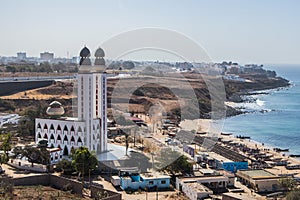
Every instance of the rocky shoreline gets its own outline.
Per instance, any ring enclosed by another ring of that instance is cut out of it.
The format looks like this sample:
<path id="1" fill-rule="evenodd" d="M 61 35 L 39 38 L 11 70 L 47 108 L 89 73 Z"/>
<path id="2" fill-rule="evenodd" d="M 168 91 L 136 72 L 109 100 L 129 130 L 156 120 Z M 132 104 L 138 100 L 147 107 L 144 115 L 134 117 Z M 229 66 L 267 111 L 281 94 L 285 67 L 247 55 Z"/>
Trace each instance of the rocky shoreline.
<path id="1" fill-rule="evenodd" d="M 254 95 L 259 95 L 263 94 L 267 95 L 270 94 L 269 90 L 274 90 L 274 89 L 278 90 L 286 88 L 291 86 L 291 85 L 290 81 L 285 79 L 281 77 L 277 77 L 270 81 L 267 79 L 264 81 L 260 80 L 259 82 L 255 83 L 254 83 L 252 88 L 244 88 L 244 90 L 241 86 L 240 91 L 230 94 L 227 99 L 228 102 L 237 103 L 252 103 L 256 101 L 258 99 L 251 97 Z M 236 116 L 242 114 L 248 113 L 250 111 L 244 111 L 243 108 L 238 107 L 234 107 L 228 103 L 227 106 L 226 117 L 231 117 Z"/>

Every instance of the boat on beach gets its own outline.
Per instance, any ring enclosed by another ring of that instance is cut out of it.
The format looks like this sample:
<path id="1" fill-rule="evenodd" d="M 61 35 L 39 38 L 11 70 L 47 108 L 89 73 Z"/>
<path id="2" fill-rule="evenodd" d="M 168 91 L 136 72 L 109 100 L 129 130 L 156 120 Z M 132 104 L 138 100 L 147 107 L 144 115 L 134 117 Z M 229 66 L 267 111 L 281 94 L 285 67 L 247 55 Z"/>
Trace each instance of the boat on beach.
<path id="1" fill-rule="evenodd" d="M 221 135 L 228 136 L 232 135 L 232 133 L 229 133 L 221 132 Z"/>
<path id="2" fill-rule="evenodd" d="M 274 151 L 279 152 L 288 152 L 290 150 L 287 148 L 284 149 L 280 148 L 273 148 Z"/>
<path id="3" fill-rule="evenodd" d="M 236 138 L 243 139 L 251 139 L 251 137 L 249 136 L 244 136 L 238 135 L 240 136 L 236 136 Z"/>
<path id="4" fill-rule="evenodd" d="M 175 137 L 176 135 L 176 133 L 174 132 L 170 132 L 167 134 L 171 137 Z"/>
<path id="5" fill-rule="evenodd" d="M 300 154 L 292 154 L 288 156 L 292 157 L 296 157 L 296 158 L 300 157 Z"/>

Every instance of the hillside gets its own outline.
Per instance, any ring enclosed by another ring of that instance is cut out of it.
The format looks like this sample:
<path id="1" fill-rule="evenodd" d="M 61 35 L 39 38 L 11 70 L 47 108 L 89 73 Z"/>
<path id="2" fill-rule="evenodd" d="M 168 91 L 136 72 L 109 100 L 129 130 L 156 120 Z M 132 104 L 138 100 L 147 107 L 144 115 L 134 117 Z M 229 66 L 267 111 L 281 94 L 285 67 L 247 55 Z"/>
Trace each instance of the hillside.
<path id="1" fill-rule="evenodd" d="M 199 118 L 209 118 L 211 110 L 211 100 L 210 95 L 202 75 L 194 73 L 184 73 L 180 75 L 174 74 L 168 76 L 158 78 L 153 76 L 138 77 L 134 77 L 123 79 L 108 79 L 108 104 L 110 108 L 112 101 L 114 109 L 122 110 L 126 112 L 143 113 L 148 114 L 153 105 L 158 105 L 162 112 L 171 113 L 179 116 L 183 109 L 185 109 L 185 117 L 192 119 Z M 6 96 L 2 96 L 0 104 L 2 112 L 14 110 L 18 112 L 35 105 L 39 103 L 45 106 L 54 99 L 61 101 L 65 107 L 67 115 L 72 115 L 72 98 L 74 98 L 73 87 L 73 82 L 68 81 L 64 82 L 57 82 L 49 86 L 41 88 Z M 251 81 L 243 82 L 224 80 L 226 95 L 227 100 L 234 101 L 241 101 L 240 95 L 243 95 L 250 91 L 257 90 L 262 90 L 288 86 L 288 81 L 279 77 L 268 77 L 249 74 L 243 77 Z M 235 115 L 241 113 L 240 111 L 224 105 L 220 105 L 220 109 L 226 107 L 227 111 L 227 115 Z M 8 103 L 14 107 L 12 108 L 8 106 L 7 110 L 2 106 Z M 213 81 L 214 77 L 205 76 L 205 80 L 209 79 Z M 200 116 L 194 112 L 196 108 L 200 110 Z M 180 101 L 177 99 L 180 95 Z"/>

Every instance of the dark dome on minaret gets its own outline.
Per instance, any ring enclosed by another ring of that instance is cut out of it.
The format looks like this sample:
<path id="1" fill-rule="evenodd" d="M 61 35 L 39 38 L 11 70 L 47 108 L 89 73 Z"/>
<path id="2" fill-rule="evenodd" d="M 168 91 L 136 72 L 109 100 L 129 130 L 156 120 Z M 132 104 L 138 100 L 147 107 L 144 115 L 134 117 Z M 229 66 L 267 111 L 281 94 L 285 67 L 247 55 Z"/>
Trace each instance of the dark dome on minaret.
<path id="1" fill-rule="evenodd" d="M 105 57 L 105 54 L 102 48 L 98 48 L 95 53 L 95 57 L 98 58 L 103 57 L 101 58 Z"/>
<path id="2" fill-rule="evenodd" d="M 90 50 L 86 47 L 84 47 L 80 52 L 80 57 L 85 58 L 90 57 L 91 53 L 90 55 Z"/>
<path id="3" fill-rule="evenodd" d="M 102 48 L 98 48 L 95 53 L 95 57 L 96 57 L 95 61 L 95 65 L 105 65 L 105 61 L 103 57 L 105 56 L 105 54 Z"/>
<path id="4" fill-rule="evenodd" d="M 85 47 L 80 51 L 80 55 L 81 59 L 80 57 L 80 63 L 78 64 L 83 65 L 91 65 L 91 62 L 89 57 L 91 56 L 90 50 L 86 47 Z"/>

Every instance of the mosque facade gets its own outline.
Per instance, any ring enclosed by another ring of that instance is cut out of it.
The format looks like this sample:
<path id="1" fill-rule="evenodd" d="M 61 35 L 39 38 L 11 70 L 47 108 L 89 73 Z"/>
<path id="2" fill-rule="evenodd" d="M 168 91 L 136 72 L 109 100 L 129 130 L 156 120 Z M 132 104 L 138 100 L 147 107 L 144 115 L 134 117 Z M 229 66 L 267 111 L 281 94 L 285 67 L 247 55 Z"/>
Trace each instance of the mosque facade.
<path id="1" fill-rule="evenodd" d="M 36 142 L 43 140 L 48 140 L 48 146 L 54 148 L 58 148 L 62 149 L 61 154 L 68 155 L 79 147 L 84 146 L 88 147 L 89 150 L 98 153 L 105 152 L 107 149 L 107 83 L 106 68 L 104 58 L 104 51 L 100 48 L 95 51 L 95 60 L 93 65 L 90 58 L 91 54 L 88 48 L 84 47 L 80 53 L 79 71 L 77 77 L 77 117 L 64 117 L 64 107 L 57 101 L 52 102 L 47 109 L 47 115 L 50 117 L 46 119 L 36 118 L 35 123 L 35 138 Z"/>

